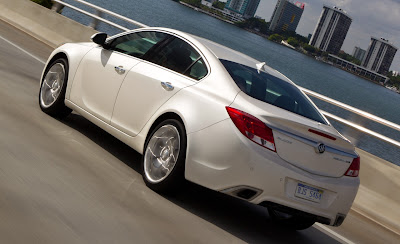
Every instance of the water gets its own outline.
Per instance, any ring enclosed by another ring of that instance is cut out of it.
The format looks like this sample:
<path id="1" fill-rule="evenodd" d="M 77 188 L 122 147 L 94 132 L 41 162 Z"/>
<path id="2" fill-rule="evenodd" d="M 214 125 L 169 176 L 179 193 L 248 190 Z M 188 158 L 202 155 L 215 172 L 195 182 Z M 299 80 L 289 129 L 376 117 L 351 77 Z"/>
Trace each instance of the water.
<path id="1" fill-rule="evenodd" d="M 265 62 L 270 66 L 280 71 L 299 85 L 314 91 L 396 123 L 400 125 L 400 95 L 373 83 L 365 80 L 329 65 L 320 62 L 290 49 L 269 41 L 257 35 L 250 33 L 232 25 L 193 10 L 171 0 L 87 0 L 87 1 L 150 26 L 159 26 L 173 28 L 212 40 Z M 360 148 L 400 166 L 400 149 L 345 127 L 331 120 L 336 128 Z M 315 100 L 316 104 L 322 109 L 360 124 L 400 142 L 400 132 L 385 127 L 325 103 Z M 92 19 L 65 8 L 63 14 L 84 24 L 90 23 Z M 101 24 L 99 30 L 110 34 L 120 33 L 118 29 Z M 136 28 L 113 18 L 107 18 L 129 28 Z M 67 2 L 77 5 L 73 0 L 67 0 Z"/>

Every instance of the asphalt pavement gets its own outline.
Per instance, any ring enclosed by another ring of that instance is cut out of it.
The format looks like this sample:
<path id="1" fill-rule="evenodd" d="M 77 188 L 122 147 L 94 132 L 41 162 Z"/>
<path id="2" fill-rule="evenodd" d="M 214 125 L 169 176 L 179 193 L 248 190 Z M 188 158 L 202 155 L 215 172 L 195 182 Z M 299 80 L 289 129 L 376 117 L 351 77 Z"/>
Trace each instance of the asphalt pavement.
<path id="1" fill-rule="evenodd" d="M 205 243 L 336 243 L 340 242 L 373 243 L 398 243 L 398 236 L 390 232 L 364 217 L 351 211 L 342 227 L 322 229 L 318 225 L 303 231 L 287 231 L 276 225 L 270 220 L 266 209 L 189 183 L 184 188 L 181 193 L 171 196 L 160 195 L 145 187 L 140 174 L 140 155 L 130 148 L 77 114 L 72 114 L 65 119 L 60 121 L 48 116 L 41 111 L 38 105 L 39 81 L 44 65 L 42 61 L 46 59 L 53 49 L 0 20 L 0 243 Z"/>

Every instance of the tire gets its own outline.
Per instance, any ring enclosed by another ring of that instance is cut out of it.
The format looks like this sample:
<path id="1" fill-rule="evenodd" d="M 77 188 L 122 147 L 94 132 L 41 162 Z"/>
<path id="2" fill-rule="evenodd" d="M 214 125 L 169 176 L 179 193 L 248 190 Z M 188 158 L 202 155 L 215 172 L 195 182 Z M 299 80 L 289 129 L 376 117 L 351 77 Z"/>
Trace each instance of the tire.
<path id="1" fill-rule="evenodd" d="M 268 208 L 268 211 L 271 219 L 278 224 L 285 228 L 292 230 L 303 230 L 308 228 L 312 226 L 315 222 L 314 220 L 309 218 L 305 218 L 305 217 L 293 214 L 287 214 L 279 211 L 272 208 Z"/>
<path id="2" fill-rule="evenodd" d="M 58 58 L 60 59 L 55 60 L 47 66 L 41 83 L 39 95 L 39 104 L 42 111 L 51 116 L 62 119 L 63 118 L 70 114 L 72 110 L 65 106 L 64 102 L 68 78 L 68 72 L 69 68 L 67 60 L 63 58 Z"/>
<path id="3" fill-rule="evenodd" d="M 142 174 L 145 184 L 151 189 L 160 193 L 170 193 L 175 192 L 180 189 L 185 180 L 184 179 L 184 174 L 186 154 L 186 132 L 184 126 L 180 121 L 173 119 L 169 119 L 160 123 L 154 128 L 146 139 L 142 161 Z"/>

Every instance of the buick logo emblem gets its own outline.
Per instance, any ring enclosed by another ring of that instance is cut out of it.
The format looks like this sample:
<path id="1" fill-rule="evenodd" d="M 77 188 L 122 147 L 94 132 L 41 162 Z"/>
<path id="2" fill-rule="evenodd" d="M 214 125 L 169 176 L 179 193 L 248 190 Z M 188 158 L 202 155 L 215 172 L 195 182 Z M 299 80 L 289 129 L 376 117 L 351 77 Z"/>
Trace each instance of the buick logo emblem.
<path id="1" fill-rule="evenodd" d="M 321 154 L 325 152 L 325 145 L 321 143 L 319 143 L 316 148 L 317 153 L 320 153 Z"/>

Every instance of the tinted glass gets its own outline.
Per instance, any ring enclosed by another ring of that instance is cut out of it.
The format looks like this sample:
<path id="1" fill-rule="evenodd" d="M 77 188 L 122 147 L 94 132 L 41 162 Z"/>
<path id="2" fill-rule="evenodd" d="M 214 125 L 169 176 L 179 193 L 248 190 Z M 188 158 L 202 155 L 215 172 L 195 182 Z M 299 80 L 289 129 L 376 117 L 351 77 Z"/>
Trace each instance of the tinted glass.
<path id="1" fill-rule="evenodd" d="M 262 101 L 276 106 L 308 118 L 321 123 L 326 124 L 325 120 L 315 107 L 305 96 L 298 88 L 291 84 L 274 76 L 268 74 L 264 72 L 259 73 L 256 69 L 230 61 L 220 60 L 238 86 L 243 92 L 252 97 Z"/>
<path id="2" fill-rule="evenodd" d="M 186 71 L 185 75 L 186 75 L 194 79 L 199 80 L 206 76 L 208 72 L 207 69 L 206 65 L 204 63 L 203 59 L 200 59 L 195 63 Z"/>
<path id="3" fill-rule="evenodd" d="M 148 60 L 152 62 L 167 68 L 183 74 L 193 64 L 200 56 L 189 44 L 182 40 L 177 38 L 175 38 L 170 41 L 153 55 Z"/>
<path id="4" fill-rule="evenodd" d="M 111 46 L 110 44 L 110 49 L 133 56 L 141 58 L 149 50 L 156 44 L 158 43 L 168 36 L 167 34 L 158 32 L 136 32 L 138 33 L 133 33 L 118 37 L 112 41 Z"/>

